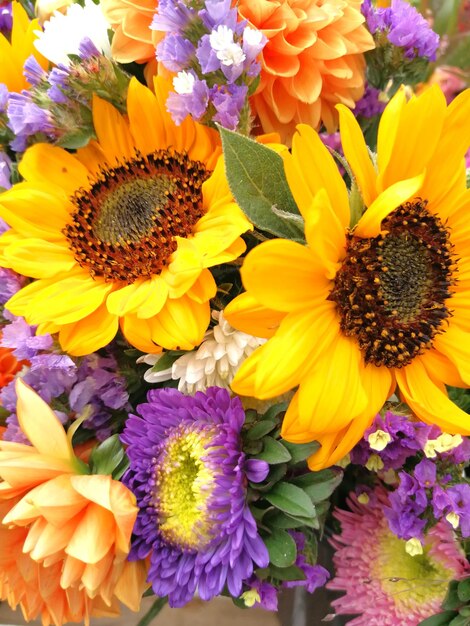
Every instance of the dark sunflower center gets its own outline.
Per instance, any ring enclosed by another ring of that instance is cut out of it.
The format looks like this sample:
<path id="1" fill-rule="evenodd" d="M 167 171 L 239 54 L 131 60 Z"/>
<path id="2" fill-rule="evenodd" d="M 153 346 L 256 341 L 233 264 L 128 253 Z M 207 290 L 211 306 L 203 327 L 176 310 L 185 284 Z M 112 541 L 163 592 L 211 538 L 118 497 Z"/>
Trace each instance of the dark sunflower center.
<path id="1" fill-rule="evenodd" d="M 103 169 L 89 190 L 79 190 L 73 199 L 76 209 L 64 231 L 77 262 L 88 269 L 91 275 L 103 277 L 107 281 L 123 281 L 130 284 L 140 277 L 159 274 L 169 262 L 172 254 L 176 249 L 176 236 L 187 237 L 193 233 L 194 226 L 204 213 L 202 198 L 202 185 L 209 175 L 202 163 L 189 160 L 188 155 L 162 150 L 146 156 L 137 156 L 132 160 L 112 169 Z"/>
<path id="2" fill-rule="evenodd" d="M 456 269 L 448 230 L 439 219 L 426 209 L 426 202 L 416 201 L 401 206 L 394 211 L 382 222 L 383 234 L 371 239 L 361 239 L 352 232 L 348 235 L 346 256 L 336 276 L 330 299 L 336 303 L 341 319 L 341 329 L 345 335 L 356 338 L 367 362 L 386 367 L 403 367 L 432 346 L 432 340 L 441 329 L 444 320 L 452 314 L 445 303 L 451 294 L 450 287 L 456 283 Z"/>

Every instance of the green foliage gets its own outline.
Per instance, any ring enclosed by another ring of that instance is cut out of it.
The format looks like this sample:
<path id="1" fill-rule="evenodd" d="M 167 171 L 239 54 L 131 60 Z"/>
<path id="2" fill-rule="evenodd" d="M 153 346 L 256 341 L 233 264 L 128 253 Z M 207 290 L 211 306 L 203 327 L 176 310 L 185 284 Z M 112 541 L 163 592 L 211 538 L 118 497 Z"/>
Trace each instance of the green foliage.
<path id="1" fill-rule="evenodd" d="M 114 479 L 119 480 L 127 469 L 129 462 L 119 438 L 117 434 L 110 437 L 97 446 L 93 451 L 90 457 L 90 466 L 92 474 L 112 475 Z"/>
<path id="2" fill-rule="evenodd" d="M 288 185 L 284 170 L 282 157 L 275 151 L 247 137 L 219 126 L 223 146 L 227 178 L 232 192 L 238 204 L 253 224 L 259 229 L 277 237 L 285 238 L 304 243 L 303 227 L 299 222 L 299 211 Z M 282 212 L 282 216 L 275 213 L 276 209 Z"/>
<path id="3" fill-rule="evenodd" d="M 286 447 L 279 441 L 270 436 L 266 436 L 262 438 L 263 447 L 262 452 L 256 455 L 257 458 L 265 461 L 270 464 L 274 464 L 283 463 L 291 460 L 291 455 Z"/>
<path id="4" fill-rule="evenodd" d="M 470 577 L 459 581 L 454 580 L 450 582 L 447 594 L 442 605 L 443 612 L 428 618 L 420 623 L 418 626 L 470 626 Z"/>
<path id="5" fill-rule="evenodd" d="M 270 534 L 263 538 L 268 550 L 271 564 L 279 568 L 286 568 L 292 566 L 295 562 L 297 554 L 297 550 L 295 542 L 291 535 L 283 529 L 273 529 Z"/>

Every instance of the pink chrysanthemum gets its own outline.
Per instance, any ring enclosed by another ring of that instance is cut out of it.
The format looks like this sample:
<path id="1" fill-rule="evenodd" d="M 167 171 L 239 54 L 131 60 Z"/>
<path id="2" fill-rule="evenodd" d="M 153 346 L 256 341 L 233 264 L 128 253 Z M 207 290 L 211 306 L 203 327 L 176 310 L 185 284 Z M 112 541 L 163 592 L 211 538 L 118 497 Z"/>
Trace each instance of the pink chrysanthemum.
<path id="1" fill-rule="evenodd" d="M 368 505 L 360 504 L 353 493 L 348 502 L 351 511 L 337 510 L 334 516 L 341 522 L 342 534 L 333 536 L 332 543 L 336 551 L 334 558 L 336 577 L 326 586 L 330 589 L 347 592 L 332 603 L 338 614 L 360 615 L 348 622 L 348 626 L 416 626 L 424 619 L 439 612 L 450 580 L 461 578 L 469 573 L 469 564 L 455 539 L 452 531 L 447 524 L 438 524 L 427 534 L 422 555 L 410 556 L 405 550 L 405 541 L 397 538 L 389 529 L 383 510 L 388 503 L 387 494 L 383 488 L 377 488 L 369 497 Z"/>

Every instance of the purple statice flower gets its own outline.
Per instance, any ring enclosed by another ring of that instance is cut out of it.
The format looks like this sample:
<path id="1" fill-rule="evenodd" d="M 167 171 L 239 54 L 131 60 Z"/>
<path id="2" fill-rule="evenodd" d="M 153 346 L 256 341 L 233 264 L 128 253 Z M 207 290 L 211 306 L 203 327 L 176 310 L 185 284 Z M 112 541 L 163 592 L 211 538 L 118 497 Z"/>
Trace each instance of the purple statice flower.
<path id="1" fill-rule="evenodd" d="M 470 536 L 470 485 L 467 483 L 460 483 L 446 488 L 445 490 L 439 486 L 434 489 L 432 501 L 434 515 L 438 519 L 441 517 L 446 517 L 450 514 L 456 514 L 459 527 L 463 537 L 466 538 Z"/>
<path id="2" fill-rule="evenodd" d="M 69 78 L 69 68 L 61 64 L 57 65 L 59 66 L 53 68 L 49 73 L 48 77 L 48 81 L 51 86 L 48 90 L 47 94 L 52 101 L 58 104 L 64 104 L 70 101 L 65 92 L 67 89 L 67 82 Z"/>
<path id="3" fill-rule="evenodd" d="M 157 45 L 156 54 L 157 60 L 165 65 L 166 68 L 173 72 L 178 72 L 189 66 L 191 59 L 195 53 L 195 46 L 186 38 L 178 33 L 170 33 Z"/>
<path id="4" fill-rule="evenodd" d="M 405 57 L 410 59 L 420 57 L 433 61 L 436 57 L 436 52 L 439 45 L 439 37 L 432 29 L 427 21 L 414 7 L 404 0 L 392 0 L 390 7 L 374 9 L 371 0 L 363 0 L 362 11 L 366 19 L 369 30 L 373 34 L 380 32 L 385 33 L 389 42 L 403 49 Z"/>
<path id="5" fill-rule="evenodd" d="M 202 118 L 206 112 L 209 100 L 209 90 L 205 81 L 198 79 L 194 72 L 181 71 L 173 80 L 175 91 L 169 94 L 166 104 L 167 108 L 176 124 L 180 125 L 188 114 L 195 118 L 194 119 L 198 120 Z"/>
<path id="6" fill-rule="evenodd" d="M 249 590 L 244 592 L 241 596 L 247 607 L 259 607 L 265 610 L 274 612 L 278 610 L 278 591 L 275 586 L 265 581 L 260 580 L 254 576 L 252 576 L 247 583 Z"/>
<path id="7" fill-rule="evenodd" d="M 4 305 L 23 285 L 23 277 L 17 274 L 13 271 L 9 269 L 4 268 L 0 268 L 0 305 Z M 3 345 L 1 341 L 0 345 Z"/>
<path id="8" fill-rule="evenodd" d="M 308 593 L 313 593 L 316 589 L 324 586 L 330 577 L 329 572 L 323 567 L 319 565 L 313 565 L 308 562 L 305 556 L 305 548 L 306 542 L 304 534 L 296 531 L 290 531 L 291 536 L 294 538 L 297 548 L 297 556 L 295 564 L 298 568 L 302 570 L 305 576 L 304 580 L 283 581 L 283 587 L 288 588 L 298 587 L 300 586 L 305 587 Z"/>
<path id="9" fill-rule="evenodd" d="M 210 31 L 217 28 L 218 26 L 223 25 L 235 32 L 239 33 L 244 24 L 237 22 L 238 18 L 237 11 L 234 7 L 233 9 L 231 0 L 207 0 L 204 4 L 204 8 L 199 11 L 199 15 L 205 27 Z"/>
<path id="10" fill-rule="evenodd" d="M 385 108 L 386 103 L 380 101 L 379 97 L 381 92 L 380 90 L 375 88 L 370 85 L 367 85 L 363 96 L 360 100 L 356 102 L 354 110 L 355 115 L 367 118 L 371 118 L 382 113 Z"/>
<path id="11" fill-rule="evenodd" d="M 9 97 L 9 101 L 7 113 L 9 121 L 9 126 L 16 136 L 11 145 L 12 149 L 16 151 L 24 151 L 26 147 L 27 139 L 37 133 L 43 133 L 53 138 L 55 130 L 50 114 L 47 110 L 43 109 L 33 102 L 30 95 L 26 90 L 21 93 L 11 93 Z"/>
<path id="12" fill-rule="evenodd" d="M 38 86 L 43 80 L 47 78 L 47 72 L 41 67 L 36 59 L 32 54 L 26 60 L 23 67 L 23 73 L 26 79 L 30 84 L 34 86 Z"/>
<path id="13" fill-rule="evenodd" d="M 13 349 L 14 356 L 19 360 L 25 359 L 30 360 L 37 356 L 40 351 L 46 351 L 52 349 L 53 341 L 51 335 L 47 334 L 43 335 L 35 335 L 36 327 L 28 325 L 23 317 L 15 317 L 12 322 L 3 328 L 0 344 L 1 346 Z M 16 281 L 10 285 L 15 289 L 17 285 Z"/>
<path id="14" fill-rule="evenodd" d="M 12 3 L 10 2 L 0 4 L 0 33 L 7 35 L 11 32 L 13 20 L 12 22 Z"/>
<path id="15" fill-rule="evenodd" d="M 102 357 L 95 355 L 90 355 L 83 360 L 78 369 L 76 382 L 71 389 L 68 395 L 68 400 L 71 410 L 78 414 L 87 409 L 91 414 L 82 424 L 85 429 L 93 431 L 96 438 L 101 441 L 112 435 L 115 430 L 113 411 L 124 409 L 128 412 L 131 408 L 128 402 L 129 396 L 126 387 L 125 379 L 117 373 L 117 363 L 113 356 Z"/>
<path id="16" fill-rule="evenodd" d="M 160 0 L 158 7 L 154 15 L 150 28 L 162 32 L 182 32 L 196 16 L 196 11 L 187 6 L 186 2 L 179 0 Z"/>
<path id="17" fill-rule="evenodd" d="M 7 189 L 11 188 L 11 160 L 5 152 L 0 152 L 0 188 Z M 0 294 L 1 299 L 3 294 Z"/>
<path id="18" fill-rule="evenodd" d="M 102 55 L 102 53 L 96 46 L 92 40 L 88 37 L 84 37 L 79 44 L 79 54 L 80 58 L 84 60 L 95 57 L 98 57 Z"/>
<path id="19" fill-rule="evenodd" d="M 397 537 L 407 540 L 413 538 L 422 539 L 424 530 L 426 525 L 426 521 L 422 516 L 428 505 L 428 497 L 425 488 L 421 485 L 419 481 L 405 472 L 400 472 L 400 484 L 396 490 L 389 495 L 390 506 L 385 508 L 385 513 L 390 529 Z"/>
<path id="20" fill-rule="evenodd" d="M 211 99 L 217 113 L 213 117 L 214 121 L 231 130 L 235 130 L 239 121 L 241 111 L 246 101 L 248 87 L 245 85 L 239 85 L 234 84 L 220 87 L 214 86 L 211 91 Z"/>
<path id="21" fill-rule="evenodd" d="M 431 488 L 436 485 L 437 477 L 437 469 L 436 464 L 432 461 L 428 459 L 422 459 L 416 466 L 414 469 L 414 477 L 421 487 L 426 488 Z"/>
<path id="22" fill-rule="evenodd" d="M 0 83 L 0 113 L 6 113 L 8 105 L 9 96 L 9 92 L 7 87 L 4 83 Z"/>
<path id="23" fill-rule="evenodd" d="M 431 431 L 431 427 L 421 422 L 413 421 L 405 415 L 396 414 L 388 410 L 383 417 L 379 413 L 370 428 L 366 430 L 363 438 L 351 452 L 351 461 L 356 464 L 365 465 L 371 454 L 378 454 L 384 463 L 384 470 L 401 468 L 407 459 L 423 449 Z M 380 430 L 388 436 L 390 440 L 382 450 L 371 447 L 372 436 Z"/>
<path id="24" fill-rule="evenodd" d="M 267 567 L 269 560 L 267 549 L 258 532 L 256 522 L 247 504 L 247 482 L 266 478 L 269 466 L 263 461 L 248 461 L 241 447 L 240 434 L 245 418 L 240 398 L 231 398 L 227 390 L 214 387 L 189 397 L 172 388 L 150 390 L 147 403 L 136 407 L 140 416 L 130 415 L 121 439 L 127 446 L 130 467 L 122 480 L 136 496 L 139 512 L 135 526 L 130 558 L 134 560 L 150 557 L 148 579 L 158 597 L 168 596 L 170 607 L 181 607 L 191 600 L 197 590 L 202 600 L 208 600 L 220 594 L 226 585 L 231 596 L 240 597 L 243 585 L 252 577 L 255 566 Z"/>

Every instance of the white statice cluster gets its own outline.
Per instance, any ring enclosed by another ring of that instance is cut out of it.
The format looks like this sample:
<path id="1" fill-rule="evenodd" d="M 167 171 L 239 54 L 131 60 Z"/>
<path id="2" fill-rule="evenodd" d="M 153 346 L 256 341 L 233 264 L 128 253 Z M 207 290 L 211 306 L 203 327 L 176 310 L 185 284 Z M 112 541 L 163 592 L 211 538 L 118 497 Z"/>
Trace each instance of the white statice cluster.
<path id="1" fill-rule="evenodd" d="M 224 317 L 222 312 L 214 311 L 211 316 L 218 322 L 212 329 L 207 331 L 203 341 L 197 350 L 184 354 L 173 363 L 172 367 L 161 371 L 154 371 L 152 367 L 144 375 L 144 379 L 150 383 L 162 382 L 170 379 L 179 380 L 178 389 L 184 393 L 191 394 L 197 391 L 203 391 L 212 386 L 216 386 L 229 389 L 231 383 L 239 367 L 248 356 L 267 340 L 235 330 Z M 142 357 L 138 361 L 154 366 L 163 355 L 148 354 Z"/>
<path id="2" fill-rule="evenodd" d="M 82 41 L 88 39 L 93 43 L 97 50 L 111 58 L 111 50 L 108 32 L 110 26 L 103 14 L 101 7 L 90 0 L 85 0 L 84 6 L 73 4 L 68 7 L 65 14 L 55 10 L 53 14 L 44 24 L 42 31 L 35 31 L 37 38 L 33 44 L 43 56 L 56 65 L 60 64 L 68 66 L 70 62 L 68 55 L 73 54 L 78 55 Z"/>

